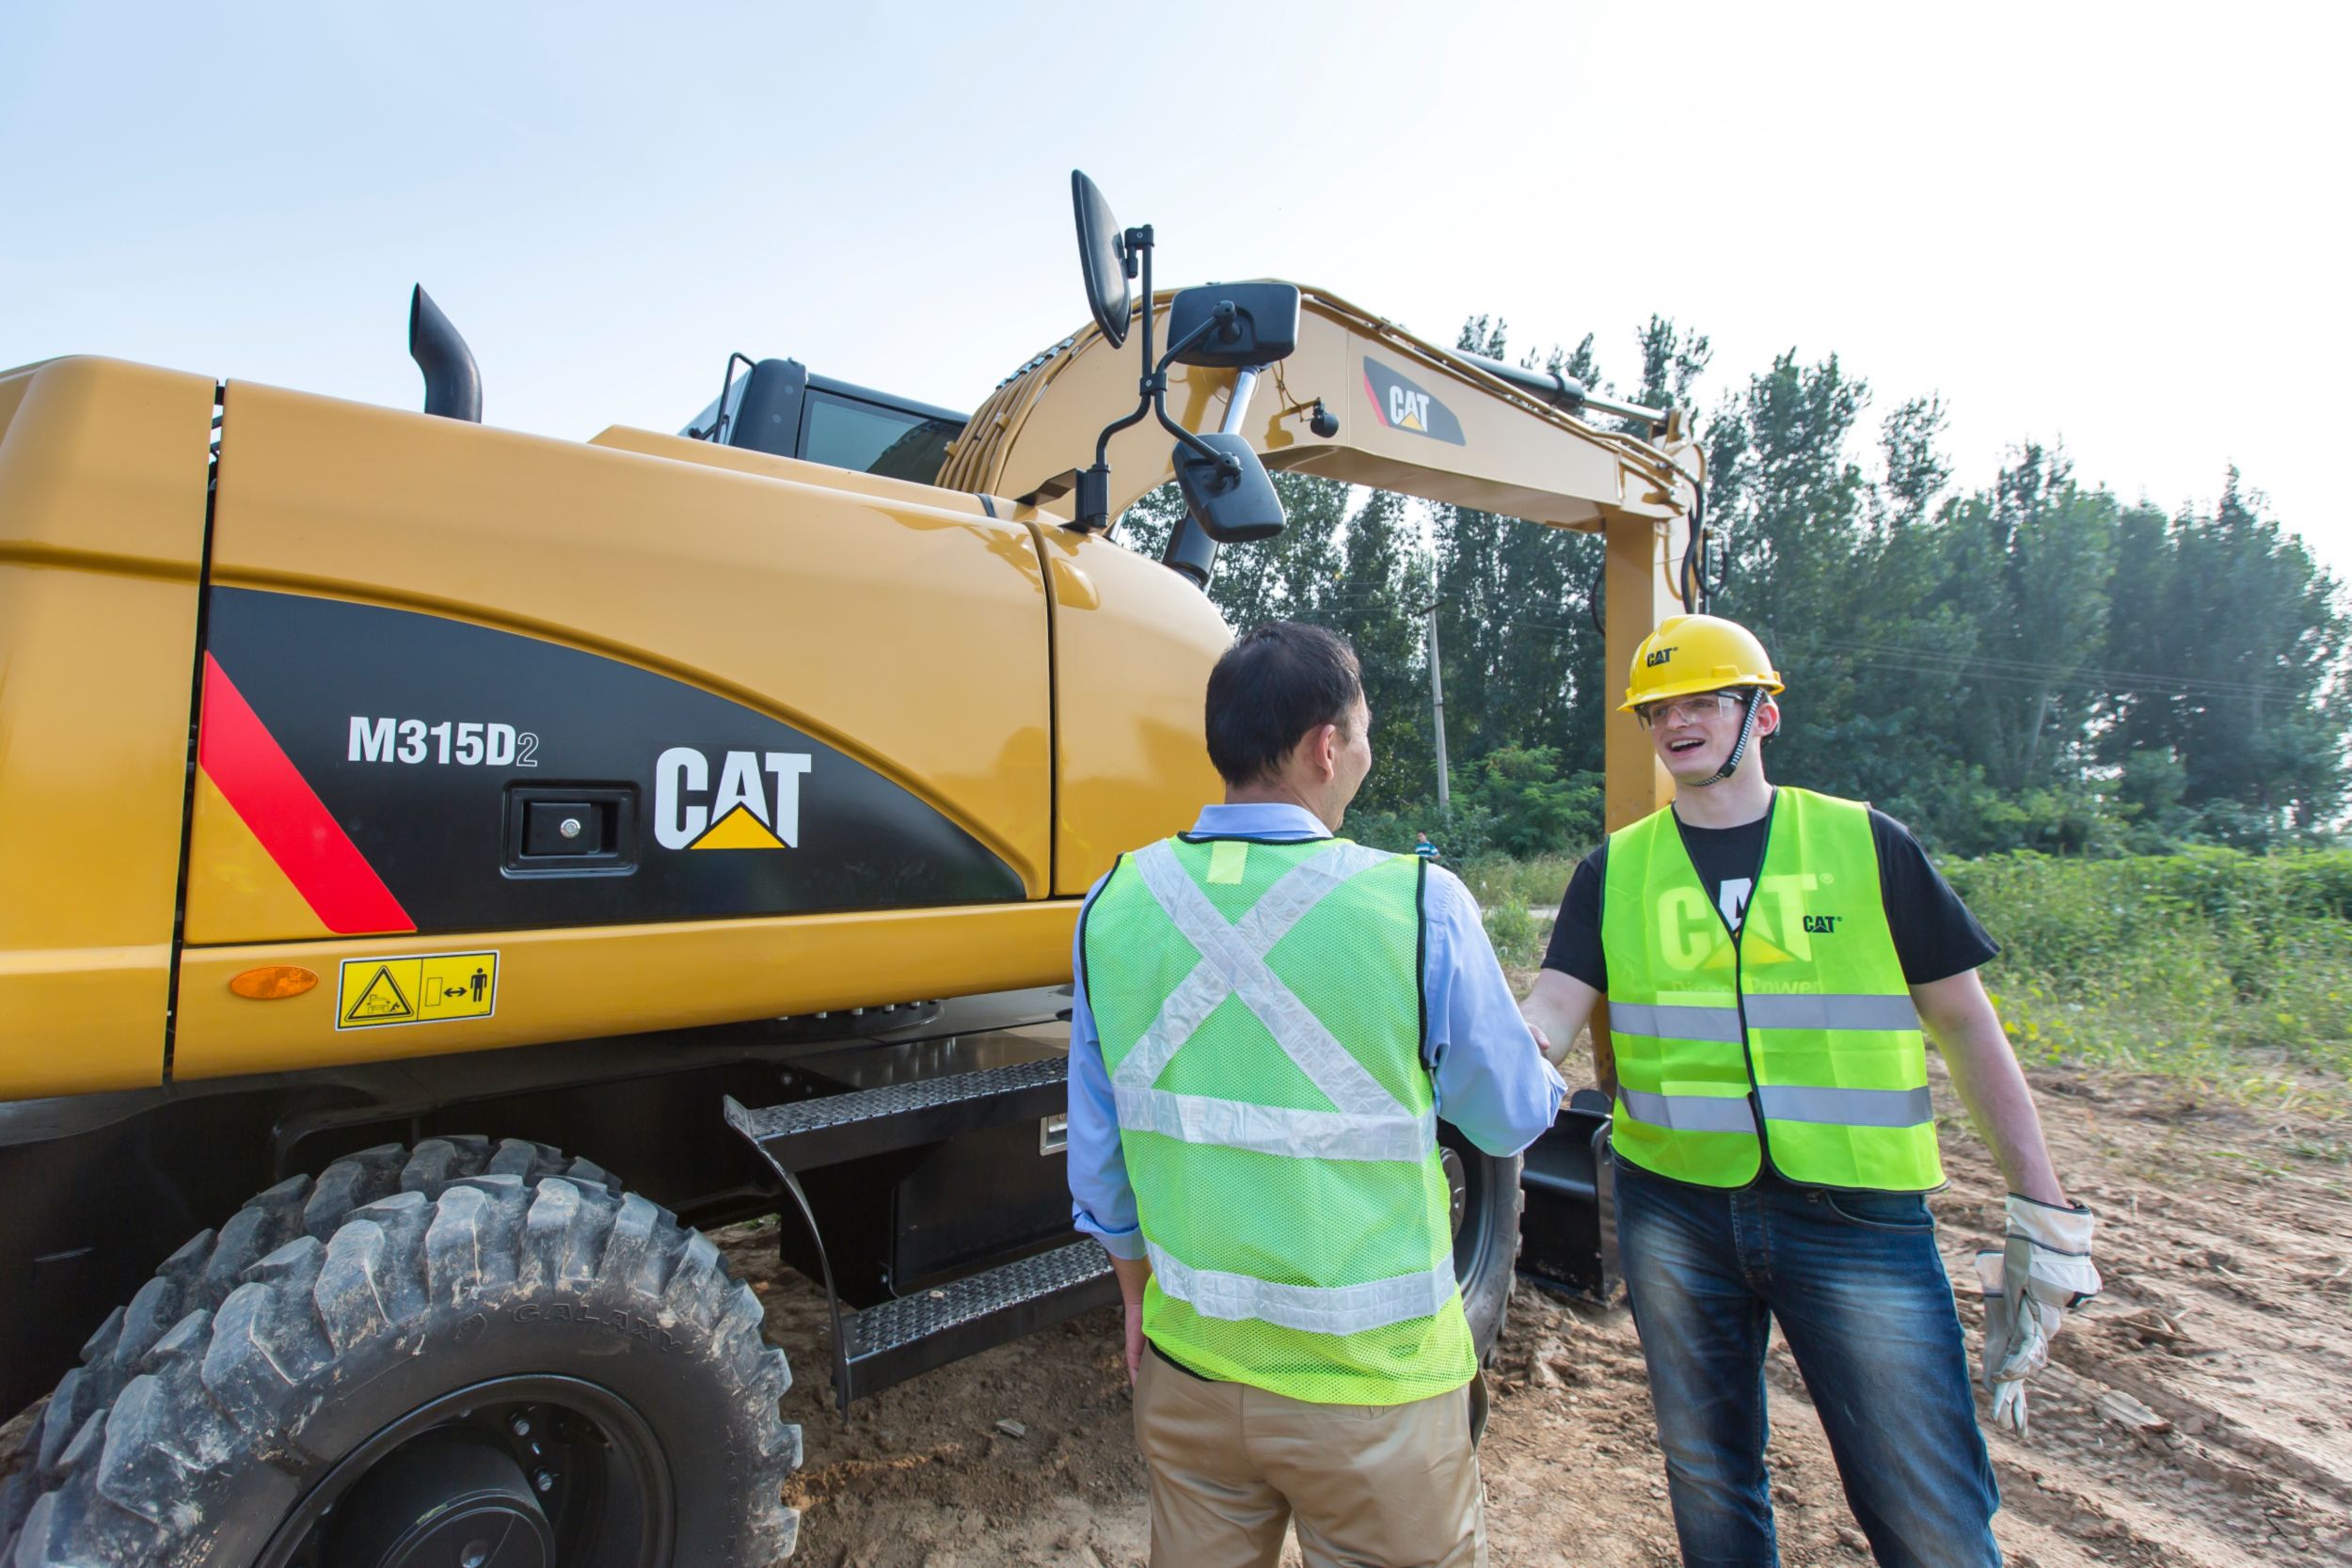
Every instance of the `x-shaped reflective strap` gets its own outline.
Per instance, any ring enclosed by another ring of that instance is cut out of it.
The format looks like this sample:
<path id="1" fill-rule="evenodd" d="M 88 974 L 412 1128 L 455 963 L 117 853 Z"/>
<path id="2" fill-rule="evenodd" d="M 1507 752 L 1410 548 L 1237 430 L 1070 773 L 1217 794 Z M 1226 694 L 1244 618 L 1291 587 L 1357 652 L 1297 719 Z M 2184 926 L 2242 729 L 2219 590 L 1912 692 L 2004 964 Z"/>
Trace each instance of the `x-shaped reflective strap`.
<path id="1" fill-rule="evenodd" d="M 1266 957 L 1302 918 L 1343 882 L 1390 858 L 1376 851 L 1341 843 L 1284 873 L 1238 922 L 1229 922 L 1185 871 L 1168 844 L 1140 850 L 1133 859 L 1147 887 L 1184 937 L 1201 954 L 1200 960 L 1168 997 L 1152 1022 L 1112 1074 L 1123 1110 L 1135 1109 L 1152 1128 L 1197 1142 L 1215 1142 L 1314 1157 L 1418 1160 L 1427 1151 L 1427 1118 L 1407 1108 L 1367 1069 L 1269 967 Z M 1276 1044 L 1336 1109 L 1332 1111 L 1292 1111 L 1156 1091 L 1151 1086 L 1215 1008 L 1236 994 L 1263 1022 Z"/>

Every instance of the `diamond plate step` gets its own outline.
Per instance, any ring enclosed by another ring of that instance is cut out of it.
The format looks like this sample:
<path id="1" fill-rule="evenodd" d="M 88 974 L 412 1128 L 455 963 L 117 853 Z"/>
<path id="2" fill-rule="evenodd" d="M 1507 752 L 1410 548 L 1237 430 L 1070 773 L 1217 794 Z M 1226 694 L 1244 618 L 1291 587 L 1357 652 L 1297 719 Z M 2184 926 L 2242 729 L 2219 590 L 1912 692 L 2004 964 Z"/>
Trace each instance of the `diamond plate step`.
<path id="1" fill-rule="evenodd" d="M 929 1078 L 883 1087 L 827 1096 L 754 1110 L 727 1097 L 723 1109 L 728 1125 L 752 1142 L 783 1171 L 803 1171 L 863 1156 L 921 1146 L 988 1128 L 1064 1112 L 1067 1104 L 1067 1059 L 1056 1056 L 973 1071 Z"/>
<path id="2" fill-rule="evenodd" d="M 849 1316 L 842 1323 L 849 1354 L 835 1365 L 844 1404 L 972 1354 L 1004 1343 L 1119 1300 L 1117 1281 L 1102 1245 L 1089 1238 Z"/>

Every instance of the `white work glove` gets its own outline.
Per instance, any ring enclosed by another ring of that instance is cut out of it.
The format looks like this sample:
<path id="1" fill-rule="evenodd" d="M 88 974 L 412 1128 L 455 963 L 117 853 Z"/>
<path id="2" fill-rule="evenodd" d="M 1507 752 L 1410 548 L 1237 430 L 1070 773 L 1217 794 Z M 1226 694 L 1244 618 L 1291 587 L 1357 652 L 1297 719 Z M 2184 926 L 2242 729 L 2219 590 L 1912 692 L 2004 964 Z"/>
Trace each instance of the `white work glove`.
<path id="1" fill-rule="evenodd" d="M 2026 1385 L 2047 1362 L 2048 1345 L 2063 1323 L 2065 1311 L 2096 1296 L 2103 1285 L 2090 1257 L 2095 1217 L 2086 1207 L 2059 1208 L 2012 1194 L 2007 1197 L 2007 1237 L 2003 1250 L 1979 1252 L 1975 1264 L 1985 1297 L 1985 1331 L 1981 1376 L 1993 1398 L 1993 1424 L 2008 1427 L 2023 1439 L 2027 1433 Z"/>

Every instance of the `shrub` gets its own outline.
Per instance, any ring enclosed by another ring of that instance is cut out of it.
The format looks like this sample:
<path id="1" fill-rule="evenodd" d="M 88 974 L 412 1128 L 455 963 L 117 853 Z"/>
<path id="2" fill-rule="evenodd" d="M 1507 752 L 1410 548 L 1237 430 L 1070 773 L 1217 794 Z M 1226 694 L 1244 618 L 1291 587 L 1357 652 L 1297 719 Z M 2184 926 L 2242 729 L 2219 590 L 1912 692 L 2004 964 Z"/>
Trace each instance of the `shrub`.
<path id="1" fill-rule="evenodd" d="M 1951 881 L 2005 950 L 1984 975 L 2021 1053 L 2049 1060 L 2062 1055 L 2163 1065 L 2252 1086 L 2253 1067 L 2233 1053 L 2274 1048 L 2291 1060 L 2352 1072 L 2352 853 L 2307 851 L 2263 856 L 2215 847 L 2085 863 L 2021 853 L 1947 866 Z"/>

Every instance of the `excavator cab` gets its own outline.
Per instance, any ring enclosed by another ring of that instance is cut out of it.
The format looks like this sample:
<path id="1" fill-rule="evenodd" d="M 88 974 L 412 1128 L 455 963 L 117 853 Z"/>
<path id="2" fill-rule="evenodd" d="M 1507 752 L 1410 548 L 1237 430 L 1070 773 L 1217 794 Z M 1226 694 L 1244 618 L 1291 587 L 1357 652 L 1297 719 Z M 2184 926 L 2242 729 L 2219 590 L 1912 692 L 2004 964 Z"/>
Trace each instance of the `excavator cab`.
<path id="1" fill-rule="evenodd" d="M 949 447 L 965 426 L 968 415 L 811 373 L 802 362 L 788 358 L 751 359 L 739 354 L 730 356 L 722 393 L 679 433 L 691 438 L 925 483 L 935 481 Z M 749 367 L 747 373 L 736 375 L 739 362 Z"/>

